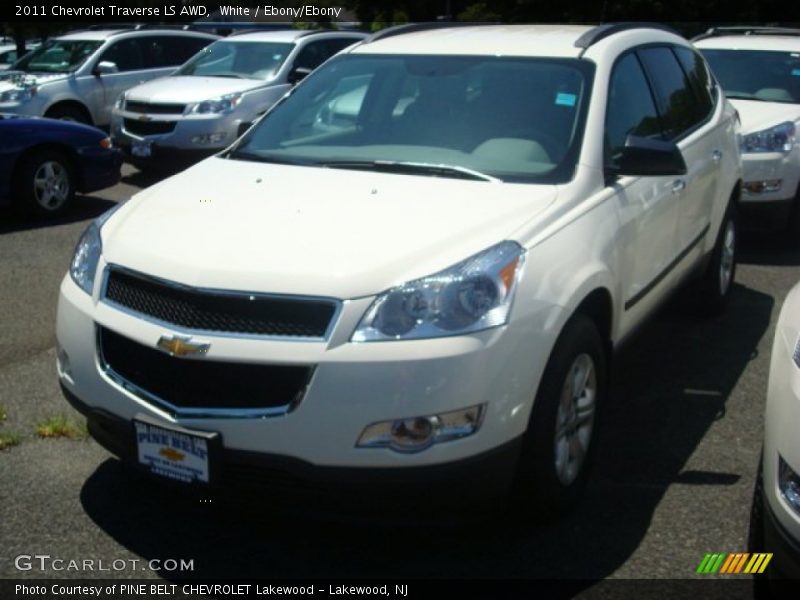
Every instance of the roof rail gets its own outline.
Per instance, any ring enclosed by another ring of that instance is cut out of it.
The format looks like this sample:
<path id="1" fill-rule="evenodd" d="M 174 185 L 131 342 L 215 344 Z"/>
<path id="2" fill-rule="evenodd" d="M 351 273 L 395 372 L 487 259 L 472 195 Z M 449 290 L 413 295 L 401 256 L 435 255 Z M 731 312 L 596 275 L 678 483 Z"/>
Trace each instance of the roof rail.
<path id="1" fill-rule="evenodd" d="M 724 26 L 710 28 L 706 31 L 690 39 L 693 42 L 704 39 L 729 35 L 791 35 L 800 36 L 800 29 L 780 27 L 762 26 Z"/>
<path id="2" fill-rule="evenodd" d="M 680 35 L 674 28 L 660 23 L 642 22 L 620 22 L 618 23 L 610 23 L 598 25 L 582 34 L 575 42 L 574 46 L 582 49 L 581 55 L 590 47 L 605 38 L 620 32 L 638 29 L 656 29 L 672 33 L 676 35 Z"/>
<path id="3" fill-rule="evenodd" d="M 294 28 L 290 25 L 279 27 L 253 27 L 234 31 L 229 34 L 228 37 L 234 37 L 240 35 L 254 33 L 266 33 L 282 31 L 288 31 Z"/>
<path id="4" fill-rule="evenodd" d="M 364 41 L 365 44 L 395 36 L 405 34 L 431 30 L 463 27 L 468 26 L 495 25 L 499 23 L 487 22 L 476 23 L 472 22 L 455 22 L 441 20 L 443 21 L 404 24 L 391 27 L 378 31 Z"/>

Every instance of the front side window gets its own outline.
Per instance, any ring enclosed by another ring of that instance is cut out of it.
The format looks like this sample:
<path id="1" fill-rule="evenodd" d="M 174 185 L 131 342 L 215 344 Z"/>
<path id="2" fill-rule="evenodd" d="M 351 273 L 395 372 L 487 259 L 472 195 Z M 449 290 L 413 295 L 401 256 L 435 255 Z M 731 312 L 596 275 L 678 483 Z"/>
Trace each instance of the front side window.
<path id="1" fill-rule="evenodd" d="M 673 50 L 687 76 L 696 100 L 696 112 L 699 120 L 705 120 L 713 110 L 715 102 L 715 84 L 701 55 L 685 47 L 675 47 Z"/>
<path id="2" fill-rule="evenodd" d="M 148 68 L 145 58 L 148 49 L 146 40 L 139 38 L 132 38 L 118 41 L 114 43 L 107 49 L 102 54 L 98 62 L 110 62 L 115 64 L 119 72 L 123 72 L 140 70 Z"/>
<path id="3" fill-rule="evenodd" d="M 662 139 L 662 131 L 657 111 L 650 88 L 639 61 L 634 53 L 629 53 L 617 62 L 611 76 L 605 126 L 605 164 L 612 167 L 617 165 L 628 135 L 649 138 Z"/>
<path id="4" fill-rule="evenodd" d="M 701 49 L 702 53 L 708 62 L 728 98 L 787 103 L 800 103 L 800 53 L 776 51 Z"/>
<path id="5" fill-rule="evenodd" d="M 204 49 L 179 69 L 174 75 L 192 76 L 223 77 L 258 79 L 266 79 L 274 75 L 279 69 L 292 49 L 293 45 L 288 43 L 260 42 L 243 42 L 217 41 Z"/>
<path id="6" fill-rule="evenodd" d="M 571 179 L 578 155 L 593 71 L 588 60 L 454 56 L 385 56 L 349 54 L 337 57 L 317 71 L 272 110 L 236 147 L 229 157 L 343 168 L 396 170 L 400 172 L 438 176 L 490 177 L 508 181 L 537 182 L 562 182 Z"/>
<path id="7" fill-rule="evenodd" d="M 98 48 L 102 45 L 103 41 L 91 40 L 53 40 L 22 57 L 17 63 L 12 66 L 13 70 L 19 70 L 28 72 L 63 73 L 73 72 Z"/>
<path id="8" fill-rule="evenodd" d="M 697 125 L 701 120 L 698 116 L 696 99 L 684 72 L 672 50 L 666 47 L 643 48 L 637 52 L 649 77 L 655 93 L 665 135 L 671 141 L 679 138 Z"/>

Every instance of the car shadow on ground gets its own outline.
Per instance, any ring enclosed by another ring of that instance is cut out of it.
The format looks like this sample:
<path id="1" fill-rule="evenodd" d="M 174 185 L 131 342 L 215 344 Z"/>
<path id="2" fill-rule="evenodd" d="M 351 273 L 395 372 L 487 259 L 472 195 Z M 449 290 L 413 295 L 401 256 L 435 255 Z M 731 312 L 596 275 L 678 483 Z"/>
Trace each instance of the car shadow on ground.
<path id="1" fill-rule="evenodd" d="M 71 208 L 62 215 L 56 218 L 46 218 L 24 217 L 15 213 L 10 209 L 0 209 L 0 234 L 31 230 L 74 223 L 95 218 L 116 205 L 113 201 L 95 196 L 77 196 Z"/>
<path id="2" fill-rule="evenodd" d="M 763 266 L 800 266 L 800 239 L 795 239 L 783 232 L 746 231 L 741 234 L 742 241 L 738 258 L 740 264 Z"/>
<path id="3" fill-rule="evenodd" d="M 674 484 L 731 486 L 744 474 L 686 469 L 686 464 L 711 426 L 726 415 L 726 402 L 736 382 L 756 353 L 757 344 L 769 327 L 773 298 L 737 284 L 729 311 L 717 319 L 701 319 L 686 314 L 682 308 L 667 307 L 615 358 L 615 382 L 601 421 L 601 436 L 595 472 L 579 510 L 559 522 L 526 527 L 507 517 L 458 528 L 419 526 L 366 525 L 346 520 L 334 522 L 273 511 L 265 497 L 262 511 L 200 503 L 135 475 L 111 458 L 99 466 L 82 487 L 80 499 L 88 516 L 117 542 L 144 558 L 194 558 L 193 573 L 160 574 L 172 578 L 293 578 L 324 577 L 545 578 L 584 579 L 586 588 L 621 567 L 641 542 L 668 487 Z"/>

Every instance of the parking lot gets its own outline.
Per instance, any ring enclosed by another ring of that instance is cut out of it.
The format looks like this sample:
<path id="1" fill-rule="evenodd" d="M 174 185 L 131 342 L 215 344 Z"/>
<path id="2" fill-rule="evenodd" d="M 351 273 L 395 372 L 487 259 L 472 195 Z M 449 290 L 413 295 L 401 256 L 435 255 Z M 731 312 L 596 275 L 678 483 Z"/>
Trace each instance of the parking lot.
<path id="1" fill-rule="evenodd" d="M 576 513 L 558 523 L 523 528 L 508 520 L 491 520 L 479 526 L 456 529 L 375 526 L 273 512 L 265 498 L 264 510 L 243 512 L 190 501 L 133 478 L 94 441 L 82 439 L 46 439 L 36 436 L 37 425 L 58 416 L 81 422 L 59 393 L 55 369 L 55 318 L 57 291 L 78 236 L 90 219 L 154 181 L 125 164 L 120 185 L 79 199 L 73 211 L 57 222 L 25 222 L 2 212 L 0 224 L 0 405 L 7 415 L 0 432 L 19 434 L 19 445 L 0 452 L 0 578 L 109 576 L 109 572 L 19 572 L 13 558 L 21 554 L 46 554 L 65 559 L 141 560 L 193 559 L 192 573 L 143 571 L 140 564 L 110 574 L 115 577 L 309 577 L 588 578 L 691 578 L 705 553 L 745 551 L 749 509 L 761 441 L 763 408 L 774 323 L 785 294 L 800 277 L 800 252 L 789 249 L 774 236 L 751 234 L 744 240 L 733 301 L 725 317 L 702 321 L 679 302 L 666 307 L 616 358 L 612 396 L 602 415 L 597 461 L 587 496 Z"/>

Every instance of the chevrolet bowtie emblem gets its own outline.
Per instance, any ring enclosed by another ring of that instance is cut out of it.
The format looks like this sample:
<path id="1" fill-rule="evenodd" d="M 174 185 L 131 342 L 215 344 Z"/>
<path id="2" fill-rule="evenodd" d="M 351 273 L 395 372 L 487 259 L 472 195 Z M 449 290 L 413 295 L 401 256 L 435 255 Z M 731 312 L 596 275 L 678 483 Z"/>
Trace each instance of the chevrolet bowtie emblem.
<path id="1" fill-rule="evenodd" d="M 176 462 L 183 461 L 186 455 L 181 452 L 170 447 L 163 447 L 159 452 L 160 455 L 172 461 Z"/>
<path id="2" fill-rule="evenodd" d="M 163 351 L 173 356 L 182 357 L 195 354 L 206 354 L 211 345 L 207 343 L 202 343 L 192 342 L 190 337 L 169 336 L 162 336 L 157 343 L 157 347 Z"/>
<path id="3" fill-rule="evenodd" d="M 151 121 L 152 117 L 147 116 L 149 115 L 141 115 L 136 118 L 140 121 L 145 121 L 143 122 Z"/>

